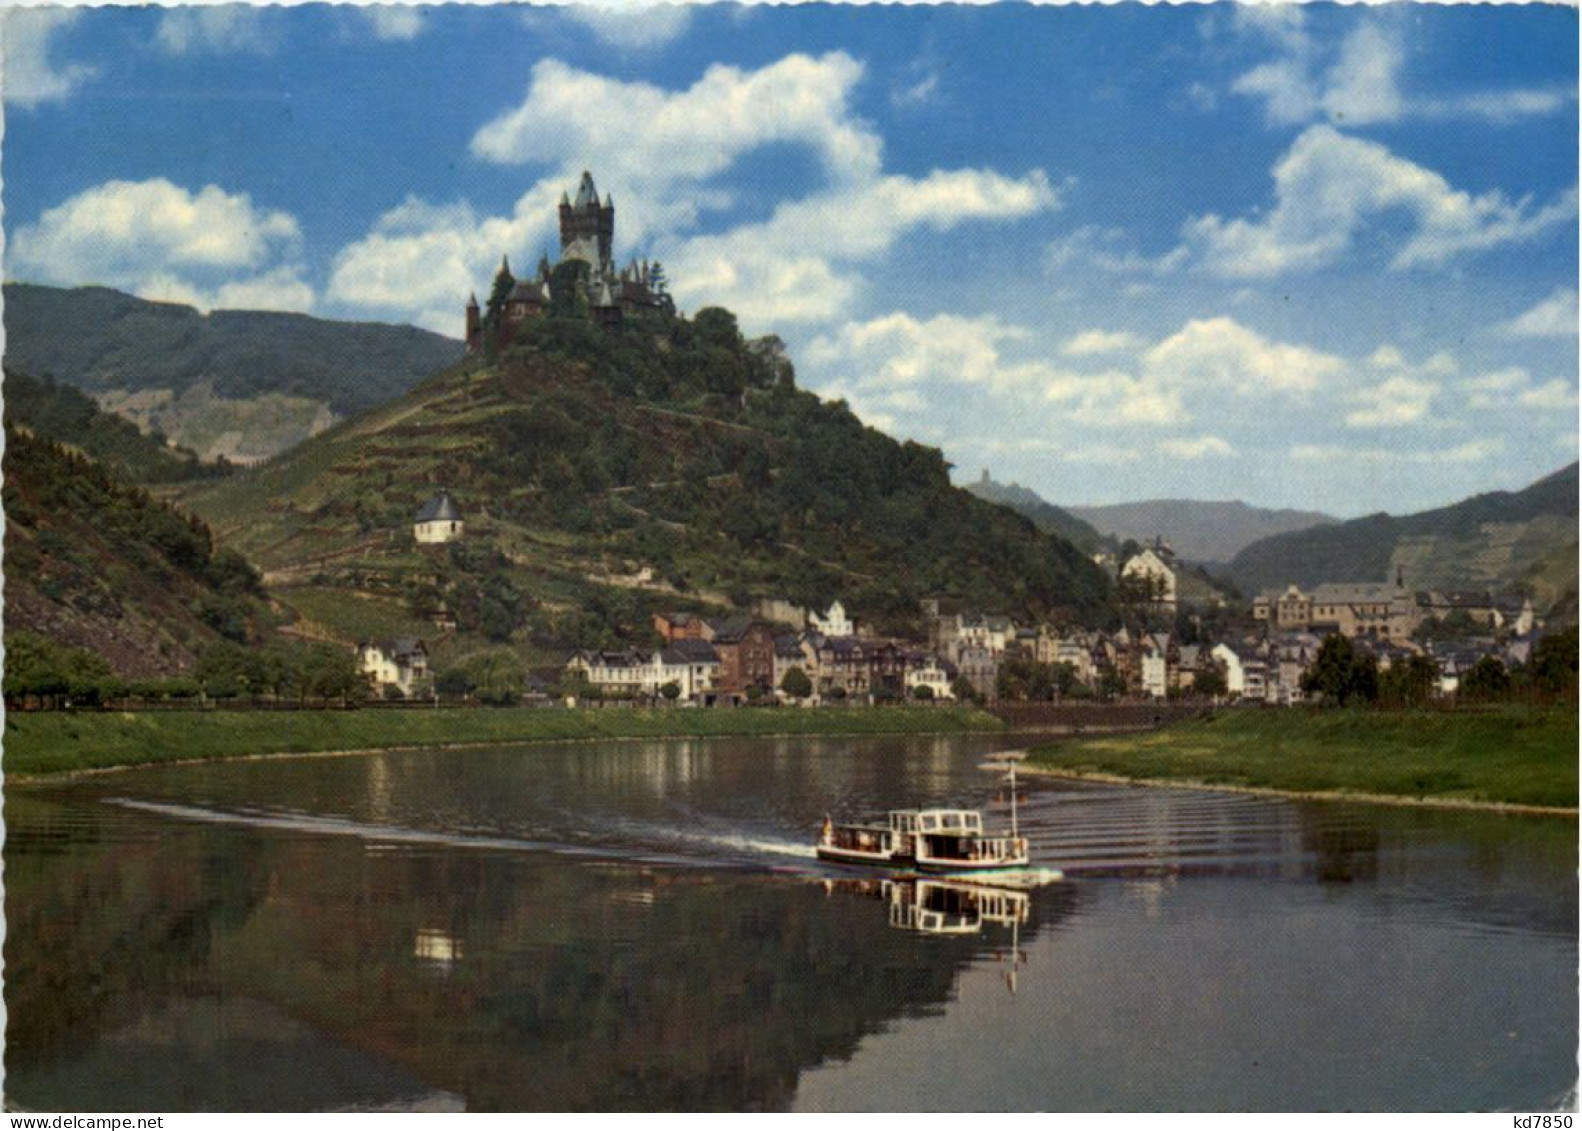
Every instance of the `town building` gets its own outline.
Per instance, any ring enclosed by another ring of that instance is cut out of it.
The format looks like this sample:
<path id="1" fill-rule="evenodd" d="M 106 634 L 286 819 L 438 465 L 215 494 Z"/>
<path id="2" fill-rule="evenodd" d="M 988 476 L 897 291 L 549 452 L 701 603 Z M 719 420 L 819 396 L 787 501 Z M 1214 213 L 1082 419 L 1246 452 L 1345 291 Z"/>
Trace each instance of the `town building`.
<path id="1" fill-rule="evenodd" d="M 718 655 L 720 665 L 715 687 L 718 691 L 735 694 L 746 694 L 752 687 L 766 693 L 772 690 L 775 667 L 775 648 L 773 631 L 765 622 L 748 618 L 739 618 L 731 621 L 714 623 L 711 643 Z"/>
<path id="2" fill-rule="evenodd" d="M 1173 612 L 1177 604 L 1177 568 L 1175 554 L 1167 544 L 1156 538 L 1154 546 L 1144 548 L 1126 560 L 1121 570 L 1121 579 L 1146 588 L 1149 605 L 1168 613 Z"/>
<path id="3" fill-rule="evenodd" d="M 464 533 L 464 519 L 448 491 L 442 490 L 420 508 L 414 519 L 413 533 L 416 541 L 421 544 L 433 544 L 450 542 L 460 539 Z"/>
<path id="4" fill-rule="evenodd" d="M 809 613 L 807 617 L 809 628 L 813 631 L 825 636 L 834 637 L 847 637 L 855 635 L 855 629 L 852 621 L 847 614 L 842 602 L 837 599 L 831 605 L 825 614 L 821 615 L 816 612 Z"/>
<path id="5" fill-rule="evenodd" d="M 409 697 L 424 690 L 429 676 L 428 655 L 424 641 L 414 637 L 398 637 L 379 641 L 365 641 L 358 645 L 359 667 L 375 690 L 383 691 L 393 688 L 399 691 L 402 696 Z"/>

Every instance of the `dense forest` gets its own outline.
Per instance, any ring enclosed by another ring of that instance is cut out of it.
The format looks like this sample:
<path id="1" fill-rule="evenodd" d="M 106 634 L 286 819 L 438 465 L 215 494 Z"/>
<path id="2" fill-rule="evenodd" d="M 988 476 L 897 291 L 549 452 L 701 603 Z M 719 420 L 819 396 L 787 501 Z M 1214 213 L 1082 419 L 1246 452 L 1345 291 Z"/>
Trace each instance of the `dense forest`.
<path id="1" fill-rule="evenodd" d="M 55 654 L 51 649 L 86 649 L 119 675 L 156 677 L 190 670 L 200 652 L 221 639 L 247 644 L 259 640 L 268 615 L 258 574 L 237 551 L 216 546 L 207 524 L 120 480 L 107 466 L 53 442 L 7 426 L 4 460 L 7 680 L 12 686 L 24 656 L 43 655 L 58 667 L 81 666 L 82 658 Z"/>

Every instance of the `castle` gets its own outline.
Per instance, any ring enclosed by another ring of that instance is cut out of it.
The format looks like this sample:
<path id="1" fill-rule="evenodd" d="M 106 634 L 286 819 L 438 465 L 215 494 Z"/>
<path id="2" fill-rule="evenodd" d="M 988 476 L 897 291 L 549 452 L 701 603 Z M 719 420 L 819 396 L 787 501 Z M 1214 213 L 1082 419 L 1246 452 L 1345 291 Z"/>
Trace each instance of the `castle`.
<path id="1" fill-rule="evenodd" d="M 635 260 L 617 270 L 611 256 L 615 218 L 612 195 L 601 200 L 590 172 L 584 171 L 574 202 L 563 192 L 559 206 L 560 258 L 553 267 L 546 255 L 541 258 L 535 278 L 518 280 L 511 275 L 508 259 L 504 257 L 494 280 L 489 310 L 481 310 L 475 294 L 470 297 L 465 310 L 465 338 L 469 354 L 499 347 L 511 341 L 522 324 L 545 313 L 551 305 L 551 279 L 558 268 L 571 262 L 586 266 L 577 273 L 581 301 L 591 319 L 602 326 L 619 326 L 626 314 L 645 309 L 673 313 L 674 307 L 658 264 Z"/>

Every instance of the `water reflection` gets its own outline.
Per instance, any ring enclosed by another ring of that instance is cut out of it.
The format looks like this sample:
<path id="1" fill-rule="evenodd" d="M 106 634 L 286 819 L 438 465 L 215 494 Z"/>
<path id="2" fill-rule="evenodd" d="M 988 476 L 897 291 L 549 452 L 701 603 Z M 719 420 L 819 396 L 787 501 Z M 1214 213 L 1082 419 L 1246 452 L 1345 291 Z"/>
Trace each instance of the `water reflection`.
<path id="1" fill-rule="evenodd" d="M 1230 795 L 1040 783 L 1029 791 L 1021 814 L 1037 865 L 1065 868 L 1069 882 L 1027 892 L 938 878 L 856 877 L 815 861 L 811 846 L 822 814 L 951 803 L 990 808 L 994 783 L 973 768 L 995 740 L 615 744 L 161 768 L 73 786 L 9 791 L 6 815 L 6 1085 L 11 1103 L 43 1109 L 156 1108 L 780 1109 L 792 1106 L 1005 1107 L 1534 1107 L 1575 1078 L 1576 823 L 1293 803 Z"/>

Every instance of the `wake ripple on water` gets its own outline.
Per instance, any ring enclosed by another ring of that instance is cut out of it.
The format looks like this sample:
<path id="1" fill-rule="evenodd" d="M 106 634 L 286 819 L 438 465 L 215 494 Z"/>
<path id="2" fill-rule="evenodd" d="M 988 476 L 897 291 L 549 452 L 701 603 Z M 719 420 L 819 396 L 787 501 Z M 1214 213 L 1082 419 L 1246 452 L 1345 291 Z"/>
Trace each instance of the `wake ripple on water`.
<path id="1" fill-rule="evenodd" d="M 607 845 L 505 835 L 478 830 L 434 830 L 360 821 L 350 818 L 321 816 L 295 811 L 224 810 L 184 804 L 113 797 L 104 800 L 116 806 L 180 820 L 309 834 L 348 837 L 382 845 L 412 845 L 481 850 L 542 853 L 576 858 L 682 866 L 764 867 L 768 856 L 812 861 L 817 855 L 811 844 L 731 833 L 688 832 L 678 829 L 645 826 L 628 830 L 640 843 L 629 845 Z M 677 851 L 655 850 L 655 842 L 682 847 Z M 686 851 L 687 847 L 723 849 L 728 851 Z"/>

